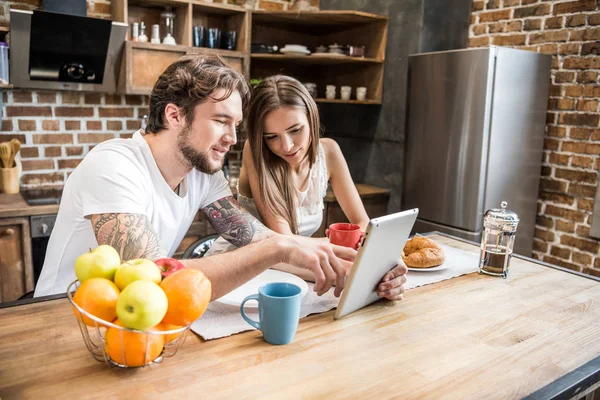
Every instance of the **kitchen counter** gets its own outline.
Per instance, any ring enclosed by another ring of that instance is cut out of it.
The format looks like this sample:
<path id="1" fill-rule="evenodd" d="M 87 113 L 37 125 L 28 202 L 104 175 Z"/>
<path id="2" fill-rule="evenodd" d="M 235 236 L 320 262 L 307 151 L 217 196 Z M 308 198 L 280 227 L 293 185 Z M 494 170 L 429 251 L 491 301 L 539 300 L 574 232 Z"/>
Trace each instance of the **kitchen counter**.
<path id="1" fill-rule="evenodd" d="M 75 397 L 92 398 L 186 398 L 207 397 L 212 399 L 263 398 L 330 398 L 353 399 L 409 398 L 522 398 L 539 399 L 579 397 L 600 381 L 600 287 L 598 280 L 516 255 L 511 261 L 511 272 L 507 280 L 474 273 L 409 290 L 401 302 L 380 301 L 338 320 L 333 320 L 333 311 L 303 318 L 292 344 L 272 346 L 264 342 L 258 330 L 206 342 L 191 332 L 176 355 L 150 367 L 124 370 L 94 360 L 86 348 L 68 300 L 64 298 L 0 309 L 0 397 L 8 399 Z M 479 246 L 442 235 L 433 235 L 433 239 L 464 251 L 478 254 Z"/>
<path id="2" fill-rule="evenodd" d="M 57 214 L 59 206 L 58 204 L 29 206 L 21 194 L 6 194 L 2 193 L 0 196 L 0 218 L 22 217 L 26 216 L 50 214 Z"/>
<path id="3" fill-rule="evenodd" d="M 362 200 L 367 199 L 375 197 L 378 197 L 386 200 L 386 204 L 390 196 L 390 190 L 364 184 L 354 184 Z M 325 202 L 337 202 L 335 195 L 329 187 L 326 197 L 324 199 Z"/>

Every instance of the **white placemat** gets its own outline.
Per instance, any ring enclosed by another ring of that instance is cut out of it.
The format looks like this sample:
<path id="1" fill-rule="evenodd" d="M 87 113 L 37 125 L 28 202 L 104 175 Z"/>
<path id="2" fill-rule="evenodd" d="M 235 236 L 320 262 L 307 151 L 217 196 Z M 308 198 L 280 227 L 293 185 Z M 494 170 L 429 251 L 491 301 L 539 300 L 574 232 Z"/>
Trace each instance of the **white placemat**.
<path id="1" fill-rule="evenodd" d="M 405 285 L 406 290 L 429 284 L 438 282 L 478 271 L 479 257 L 478 253 L 470 253 L 439 243 L 438 244 L 444 250 L 445 260 L 442 266 L 448 267 L 442 270 L 430 271 L 425 270 L 421 271 L 410 270 L 407 275 L 407 282 Z"/>
<path id="2" fill-rule="evenodd" d="M 211 302 L 207 310 L 203 316 L 192 324 L 191 330 L 206 340 L 216 339 L 255 329 L 242 318 L 238 307 L 217 302 Z M 444 251 L 446 259 L 443 265 L 447 265 L 446 269 L 435 271 L 427 271 L 419 272 L 409 271 L 407 275 L 408 280 L 405 286 L 407 290 L 413 288 L 442 281 L 477 271 L 479 258 L 478 254 L 469 253 L 438 243 Z M 303 298 L 300 316 L 300 319 L 312 314 L 325 312 L 337 307 L 339 300 L 333 294 L 333 288 L 322 296 L 318 297 L 313 290 L 314 284 L 309 282 L 307 295 Z M 245 311 L 248 316 L 256 321 L 258 320 L 258 309 L 246 308 Z"/>
<path id="3" fill-rule="evenodd" d="M 191 330 L 206 340 L 215 339 L 246 331 L 255 330 L 255 328 L 248 324 L 241 316 L 239 306 L 234 306 L 217 302 L 211 302 L 203 316 L 192 324 Z M 339 299 L 334 296 L 333 289 L 319 297 L 313 290 L 314 283 L 308 282 L 308 293 L 303 297 L 300 315 L 301 319 L 311 314 L 325 312 L 337 307 Z M 258 310 L 253 308 L 245 308 L 246 315 L 253 320 L 258 321 Z"/>

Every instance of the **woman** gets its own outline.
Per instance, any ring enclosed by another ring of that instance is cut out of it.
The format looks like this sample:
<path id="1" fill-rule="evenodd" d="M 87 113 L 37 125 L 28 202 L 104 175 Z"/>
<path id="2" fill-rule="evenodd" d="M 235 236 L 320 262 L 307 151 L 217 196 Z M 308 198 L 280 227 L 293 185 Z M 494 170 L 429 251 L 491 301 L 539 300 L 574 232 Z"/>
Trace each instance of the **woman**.
<path id="1" fill-rule="evenodd" d="M 324 200 L 329 182 L 343 211 L 350 222 L 359 225 L 364 232 L 369 219 L 351 177 L 347 164 L 337 143 L 331 139 L 320 137 L 320 120 L 316 104 L 304 86 L 297 80 L 287 76 L 278 75 L 267 78 L 254 89 L 248 115 L 248 138 L 243 151 L 243 160 L 238 185 L 238 202 L 272 230 L 282 234 L 297 234 L 311 237 L 323 223 Z M 220 237 L 206 255 L 215 254 L 236 248 Z M 307 271 L 279 264 L 276 269 L 288 271 L 309 280 L 315 280 Z M 381 295 L 393 299 L 401 299 L 401 293 L 381 291 Z M 388 279 L 400 278 L 396 270 Z"/>

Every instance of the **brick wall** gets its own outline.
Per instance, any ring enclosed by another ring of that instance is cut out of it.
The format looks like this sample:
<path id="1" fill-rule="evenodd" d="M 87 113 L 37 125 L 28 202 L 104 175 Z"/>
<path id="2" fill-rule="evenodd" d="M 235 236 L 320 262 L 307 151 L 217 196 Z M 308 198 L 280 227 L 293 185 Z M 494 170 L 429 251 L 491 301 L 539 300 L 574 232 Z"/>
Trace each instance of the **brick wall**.
<path id="1" fill-rule="evenodd" d="M 42 186 L 48 189 L 61 188 L 69 174 L 79 163 L 91 148 L 98 143 L 112 138 L 129 137 L 135 130 L 139 129 L 142 116 L 147 113 L 148 100 L 146 96 L 130 96 L 110 94 L 35 90 L 6 90 L 1 94 L 3 99 L 2 122 L 0 129 L 0 143 L 16 137 L 23 143 L 21 153 L 24 170 L 20 185 L 25 189 Z M 278 10 L 298 9 L 307 6 L 318 9 L 319 0 L 311 0 L 305 3 L 298 0 L 215 0 L 206 2 L 236 4 L 256 8 Z M 29 10 L 38 9 L 41 0 L 0 1 L 0 25 L 9 25 L 9 7 Z M 111 19 L 111 0 L 87 0 L 87 16 Z M 236 148 L 231 155 L 233 162 L 239 160 L 240 148 Z"/>
<path id="2" fill-rule="evenodd" d="M 600 159 L 600 98 L 600 10 L 595 0 L 474 0 L 470 28 L 470 47 L 495 45 L 519 48 L 552 55 L 551 89 L 549 98 L 541 184 L 538 202 L 538 214 L 535 237 L 534 258 L 600 277 L 600 241 L 589 236 L 596 187 L 599 183 Z"/>

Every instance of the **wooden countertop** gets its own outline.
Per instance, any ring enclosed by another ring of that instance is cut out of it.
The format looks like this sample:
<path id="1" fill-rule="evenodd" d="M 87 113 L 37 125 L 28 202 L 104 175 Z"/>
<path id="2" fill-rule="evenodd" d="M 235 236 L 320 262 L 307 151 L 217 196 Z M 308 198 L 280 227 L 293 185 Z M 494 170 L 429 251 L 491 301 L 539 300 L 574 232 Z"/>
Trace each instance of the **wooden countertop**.
<path id="1" fill-rule="evenodd" d="M 26 216 L 50 214 L 55 214 L 58 212 L 59 204 L 51 205 L 29 206 L 21 194 L 6 194 L 2 193 L 0 196 L 0 218 L 19 217 Z"/>
<path id="2" fill-rule="evenodd" d="M 27 216 L 49 214 L 56 214 L 60 205 L 29 206 L 21 194 L 0 194 L 0 218 Z M 361 198 L 364 199 L 379 196 L 390 197 L 390 190 L 373 186 L 363 184 L 355 184 Z M 335 194 L 329 189 L 324 200 L 326 202 L 336 202 Z"/>
<path id="3" fill-rule="evenodd" d="M 355 184 L 357 190 L 361 198 L 364 199 L 378 196 L 382 196 L 389 197 L 390 195 L 390 190 L 364 184 Z M 336 202 L 336 197 L 332 190 L 329 189 L 324 200 L 326 202 Z"/>
<path id="4" fill-rule="evenodd" d="M 202 397 L 233 399 L 240 398 L 332 398 L 355 399 L 408 398 L 520 398 L 534 393 L 533 398 L 552 398 L 567 386 L 571 372 L 589 362 L 600 361 L 600 286 L 598 281 L 522 259 L 512 258 L 510 276 L 505 280 L 475 273 L 409 290 L 401 302 L 381 301 L 336 321 L 331 311 L 302 319 L 293 343 L 283 346 L 272 346 L 264 342 L 259 330 L 206 342 L 191 333 L 177 355 L 151 367 L 123 370 L 95 361 L 86 348 L 67 298 L 0 309 L 0 398 L 51 398 L 76 396 L 86 398 L 163 398 Z M 477 246 L 439 235 L 433 239 L 468 252 L 478 253 Z M 599 375 L 600 367 L 595 368 L 595 380 Z"/>

